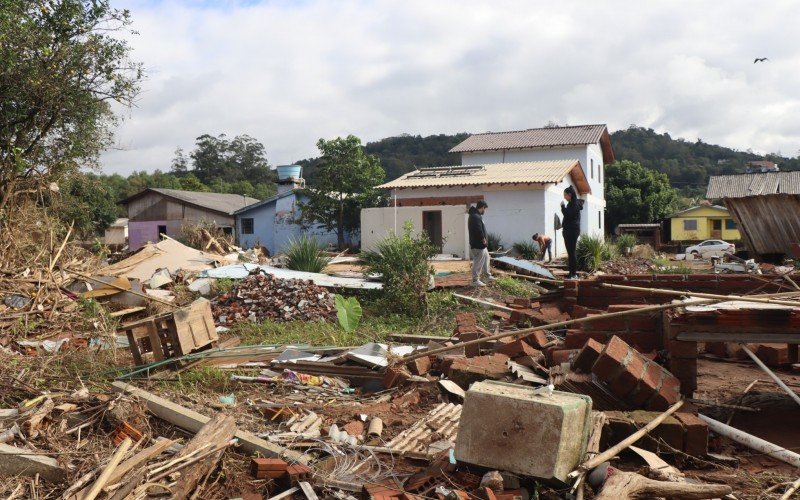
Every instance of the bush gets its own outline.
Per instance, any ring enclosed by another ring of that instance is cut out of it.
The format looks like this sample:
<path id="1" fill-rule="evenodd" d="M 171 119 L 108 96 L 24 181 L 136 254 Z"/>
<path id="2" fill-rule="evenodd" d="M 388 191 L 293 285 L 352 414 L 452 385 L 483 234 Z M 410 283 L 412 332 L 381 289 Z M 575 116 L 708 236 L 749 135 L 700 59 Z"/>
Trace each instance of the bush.
<path id="1" fill-rule="evenodd" d="M 616 237 L 615 243 L 617 247 L 620 252 L 624 252 L 628 249 L 632 249 L 637 243 L 637 239 L 635 233 L 623 233 Z"/>
<path id="2" fill-rule="evenodd" d="M 320 273 L 328 264 L 330 259 L 322 255 L 322 247 L 316 237 L 304 235 L 299 238 L 290 240 L 289 245 L 286 251 L 287 259 L 287 267 L 294 270 L 307 272 Z"/>
<path id="3" fill-rule="evenodd" d="M 502 247 L 502 239 L 499 234 L 493 233 L 487 233 L 487 242 L 488 242 L 487 246 L 489 252 L 494 252 L 500 250 Z"/>
<path id="4" fill-rule="evenodd" d="M 382 275 L 383 288 L 382 293 L 385 308 L 389 311 L 418 316 L 425 312 L 426 304 L 426 293 L 433 270 L 428 263 L 428 259 L 438 253 L 425 232 L 412 236 L 412 225 L 405 224 L 403 236 L 392 235 L 377 243 L 376 250 L 363 252 L 362 257 L 368 272 Z"/>
<path id="5" fill-rule="evenodd" d="M 538 243 L 525 241 L 521 241 L 513 244 L 513 249 L 518 253 L 521 258 L 528 260 L 536 260 L 539 256 L 539 248 Z"/>
<path id="6" fill-rule="evenodd" d="M 596 272 L 602 263 L 608 261 L 612 260 L 617 257 L 617 254 L 615 246 L 606 242 L 600 236 L 590 236 L 585 234 L 580 236 L 578 241 L 576 250 L 577 262 L 579 269 L 589 272 Z"/>

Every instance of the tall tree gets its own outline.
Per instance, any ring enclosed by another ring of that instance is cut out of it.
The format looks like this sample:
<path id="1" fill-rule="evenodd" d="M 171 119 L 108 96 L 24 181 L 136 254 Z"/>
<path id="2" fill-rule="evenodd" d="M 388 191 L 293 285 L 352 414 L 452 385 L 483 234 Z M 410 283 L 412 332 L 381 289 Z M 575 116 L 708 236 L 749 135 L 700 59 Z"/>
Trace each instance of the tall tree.
<path id="1" fill-rule="evenodd" d="M 83 166 L 95 166 L 100 151 L 111 143 L 111 127 L 115 119 L 109 103 L 113 101 L 129 106 L 138 92 L 143 68 L 128 59 L 130 48 L 119 36 L 129 32 L 129 11 L 110 8 L 109 0 L 4 0 L 0 6 L 0 131 L 0 214 L 16 194 L 35 192 L 52 181 L 67 177 Z"/>
<path id="2" fill-rule="evenodd" d="M 197 138 L 195 150 L 190 153 L 192 160 L 193 172 L 204 184 L 209 185 L 215 181 L 229 182 L 248 181 L 253 184 L 274 182 L 274 174 L 268 165 L 265 147 L 255 139 L 247 135 L 241 135 L 229 140 L 224 133 L 216 137 L 205 134 Z M 173 163 L 180 160 L 176 157 Z"/>
<path id="3" fill-rule="evenodd" d="M 315 176 L 316 181 L 314 187 L 303 192 L 308 201 L 299 203 L 299 207 L 302 212 L 301 223 L 307 227 L 316 225 L 324 227 L 328 230 L 336 230 L 339 249 L 345 246 L 345 232 L 350 232 L 358 229 L 360 225 L 360 212 L 361 208 L 377 205 L 383 196 L 374 188 L 383 181 L 385 173 L 377 157 L 366 154 L 359 138 L 349 134 L 346 138 L 338 138 L 331 140 L 320 139 L 317 144 L 322 157 Z"/>
<path id="4" fill-rule="evenodd" d="M 189 168 L 189 162 L 182 148 L 178 147 L 175 152 L 175 155 L 172 161 L 171 168 L 171 172 L 177 175 L 184 175 L 188 172 Z"/>
<path id="5" fill-rule="evenodd" d="M 645 168 L 640 163 L 624 160 L 606 166 L 606 227 L 612 232 L 619 223 L 650 223 L 665 217 L 674 211 L 678 201 L 678 192 L 671 187 L 667 175 Z"/>

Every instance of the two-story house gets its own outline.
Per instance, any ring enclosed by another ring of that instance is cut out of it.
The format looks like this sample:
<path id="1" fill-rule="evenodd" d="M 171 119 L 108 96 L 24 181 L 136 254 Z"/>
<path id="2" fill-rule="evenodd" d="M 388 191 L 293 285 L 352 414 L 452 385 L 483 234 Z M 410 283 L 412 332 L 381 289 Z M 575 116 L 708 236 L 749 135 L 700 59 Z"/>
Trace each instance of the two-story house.
<path id="1" fill-rule="evenodd" d="M 580 126 L 552 127 L 510 132 L 474 134 L 450 150 L 462 154 L 461 166 L 422 168 L 380 186 L 391 193 L 390 207 L 362 210 L 362 248 L 371 249 L 377 241 L 394 232 L 400 233 L 405 223 L 410 222 L 416 230 L 425 231 L 442 252 L 466 258 L 469 251 L 466 224 L 468 206 L 482 199 L 490 206 L 484 218 L 488 231 L 497 235 L 506 249 L 518 241 L 530 241 L 531 235 L 537 232 L 555 236 L 555 254 L 565 254 L 563 240 L 555 228 L 561 219 L 560 205 L 565 187 L 572 185 L 585 201 L 581 222 L 581 233 L 604 235 L 604 167 L 615 159 L 606 125 L 584 125 Z"/>

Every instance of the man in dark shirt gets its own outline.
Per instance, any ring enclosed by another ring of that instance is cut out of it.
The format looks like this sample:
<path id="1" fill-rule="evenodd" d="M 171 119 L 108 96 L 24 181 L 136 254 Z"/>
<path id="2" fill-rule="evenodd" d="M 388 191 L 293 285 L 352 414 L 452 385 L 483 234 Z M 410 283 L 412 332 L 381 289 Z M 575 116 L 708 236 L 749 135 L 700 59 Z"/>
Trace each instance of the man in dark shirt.
<path id="1" fill-rule="evenodd" d="M 480 279 L 484 273 L 489 281 L 494 281 L 495 279 L 490 272 L 490 259 L 488 251 L 488 235 L 482 217 L 488 207 L 486 201 L 479 201 L 476 206 L 469 209 L 468 228 L 470 248 L 470 256 L 472 260 L 472 282 L 473 286 L 481 287 L 486 286 Z"/>

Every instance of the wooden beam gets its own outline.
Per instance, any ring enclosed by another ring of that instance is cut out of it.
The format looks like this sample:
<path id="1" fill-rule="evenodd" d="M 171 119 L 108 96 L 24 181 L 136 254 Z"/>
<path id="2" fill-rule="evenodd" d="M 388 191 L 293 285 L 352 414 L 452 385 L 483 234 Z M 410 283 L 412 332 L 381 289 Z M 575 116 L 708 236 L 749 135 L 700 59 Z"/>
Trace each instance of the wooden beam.
<path id="1" fill-rule="evenodd" d="M 194 462 L 191 467 L 182 468 L 180 475 L 172 491 L 173 497 L 180 500 L 187 498 L 196 488 L 202 477 L 210 473 L 217 465 L 222 455 L 221 447 L 230 441 L 236 430 L 236 423 L 233 417 L 218 413 L 182 448 L 176 458 L 187 457 L 195 452 L 210 445 L 216 452 L 211 454 L 199 461 Z M 177 466 L 163 473 L 167 474 L 179 470 Z M 156 481 L 158 477 L 150 480 Z"/>
<path id="2" fill-rule="evenodd" d="M 209 417 L 124 382 L 116 381 L 112 385 L 114 392 L 127 393 L 144 401 L 149 411 L 154 415 L 170 423 L 190 432 L 197 433 L 210 419 Z M 259 453 L 263 456 L 270 457 L 285 458 L 292 462 L 308 463 L 310 457 L 295 451 L 289 450 L 260 438 L 249 432 L 238 429 L 234 435 L 239 440 L 242 449 L 251 454 Z"/>

